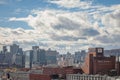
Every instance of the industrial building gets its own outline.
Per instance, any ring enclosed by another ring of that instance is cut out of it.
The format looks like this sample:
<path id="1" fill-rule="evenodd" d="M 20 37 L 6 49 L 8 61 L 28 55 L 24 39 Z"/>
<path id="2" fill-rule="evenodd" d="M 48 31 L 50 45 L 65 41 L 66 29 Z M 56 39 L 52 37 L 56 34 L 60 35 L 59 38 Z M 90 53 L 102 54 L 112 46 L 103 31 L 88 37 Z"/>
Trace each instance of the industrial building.
<path id="1" fill-rule="evenodd" d="M 119 67 L 118 63 L 119 65 L 119 61 L 116 65 L 116 57 L 114 56 L 105 57 L 104 54 L 104 49 L 102 48 L 89 48 L 88 51 L 88 53 L 85 59 L 85 63 L 83 64 L 82 69 L 85 74 L 108 74 L 112 75 L 112 70 L 114 73 L 115 74 L 116 74 L 115 71 L 116 73 L 117 69 L 119 69 L 120 65 Z M 116 66 L 117 64 L 117 67 Z"/>

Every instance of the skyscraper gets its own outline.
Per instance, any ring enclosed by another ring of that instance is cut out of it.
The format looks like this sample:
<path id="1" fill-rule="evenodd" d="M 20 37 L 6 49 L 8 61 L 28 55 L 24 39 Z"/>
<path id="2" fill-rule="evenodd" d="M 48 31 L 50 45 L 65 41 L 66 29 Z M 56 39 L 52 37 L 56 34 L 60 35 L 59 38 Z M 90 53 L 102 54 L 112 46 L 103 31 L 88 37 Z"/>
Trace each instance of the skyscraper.
<path id="1" fill-rule="evenodd" d="M 75 52 L 75 56 L 74 61 L 76 63 L 83 63 L 86 55 L 86 51 L 84 50 L 80 50 L 82 51 Z"/>
<path id="2" fill-rule="evenodd" d="M 17 53 L 21 55 L 23 55 L 23 51 L 22 48 L 19 48 Z"/>
<path id="3" fill-rule="evenodd" d="M 30 50 L 30 64 L 29 65 L 31 69 L 33 65 L 33 50 Z"/>
<path id="4" fill-rule="evenodd" d="M 15 54 L 17 54 L 19 49 L 19 45 L 14 44 L 10 46 L 10 53 Z"/>
<path id="5" fill-rule="evenodd" d="M 59 53 L 56 51 L 49 49 L 46 51 L 46 56 L 47 64 L 57 64 L 57 57 Z"/>
<path id="6" fill-rule="evenodd" d="M 41 65 L 42 67 L 42 65 L 46 65 L 47 64 L 46 57 L 46 51 L 43 49 L 39 49 L 38 52 L 37 56 L 37 60 L 40 66 Z"/>
<path id="7" fill-rule="evenodd" d="M 25 68 L 32 68 L 33 60 L 33 50 L 28 50 L 24 52 L 25 56 Z"/>
<path id="8" fill-rule="evenodd" d="M 32 46 L 33 54 L 33 64 L 36 65 L 38 61 L 37 60 L 37 56 L 39 48 L 39 46 Z"/>
<path id="9" fill-rule="evenodd" d="M 7 51 L 7 46 L 3 46 L 3 53 L 6 53 Z"/>

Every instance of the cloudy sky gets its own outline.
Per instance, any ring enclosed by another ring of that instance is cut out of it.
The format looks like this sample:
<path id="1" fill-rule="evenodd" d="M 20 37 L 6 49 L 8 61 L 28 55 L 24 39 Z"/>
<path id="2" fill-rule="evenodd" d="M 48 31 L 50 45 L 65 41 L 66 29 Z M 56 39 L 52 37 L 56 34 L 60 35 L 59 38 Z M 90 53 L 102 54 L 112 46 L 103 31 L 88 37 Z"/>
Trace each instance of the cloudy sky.
<path id="1" fill-rule="evenodd" d="M 120 48 L 120 0 L 0 0 L 0 45 L 4 44 L 9 45 L 13 43 L 17 43 L 18 44 L 25 49 L 30 49 L 32 45 L 39 45 L 41 49 L 42 48 L 46 48 L 44 49 L 50 48 L 55 49 L 61 52 L 62 53 L 64 53 L 68 51 L 72 52 L 77 51 L 83 49 L 87 50 L 90 47 L 104 47 L 105 49 Z"/>

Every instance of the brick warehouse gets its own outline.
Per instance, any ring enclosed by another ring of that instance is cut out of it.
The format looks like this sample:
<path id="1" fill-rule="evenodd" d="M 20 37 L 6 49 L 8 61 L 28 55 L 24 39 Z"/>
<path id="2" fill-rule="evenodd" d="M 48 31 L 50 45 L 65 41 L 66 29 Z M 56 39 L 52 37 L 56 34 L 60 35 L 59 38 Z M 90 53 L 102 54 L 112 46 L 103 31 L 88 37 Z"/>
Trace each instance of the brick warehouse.
<path id="1" fill-rule="evenodd" d="M 77 73 L 81 74 L 82 72 L 83 71 L 79 68 L 75 68 L 71 66 L 67 67 L 54 67 L 56 68 L 50 67 L 44 67 L 42 68 L 43 72 L 44 73 L 38 74 L 40 73 L 30 73 L 29 76 L 30 80 L 47 80 L 60 79 L 66 79 L 66 74 L 77 74 Z"/>
<path id="2" fill-rule="evenodd" d="M 75 68 L 71 66 L 67 67 L 59 67 L 53 68 L 49 67 L 43 68 L 43 74 L 52 75 L 56 74 L 61 75 L 62 78 L 65 78 L 66 76 L 66 74 L 74 74 L 81 73 L 79 74 L 83 73 L 81 69 L 79 68 Z"/>
<path id="3" fill-rule="evenodd" d="M 87 74 L 108 74 L 109 71 L 114 70 L 115 70 L 116 61 L 116 57 L 115 56 L 105 57 L 104 54 L 104 49 L 102 48 L 89 48 L 88 51 L 88 55 L 86 56 L 84 65 L 82 67 L 83 72 Z"/>
<path id="4" fill-rule="evenodd" d="M 51 77 L 49 75 L 41 74 L 30 74 L 29 77 L 30 80 L 51 80 Z"/>

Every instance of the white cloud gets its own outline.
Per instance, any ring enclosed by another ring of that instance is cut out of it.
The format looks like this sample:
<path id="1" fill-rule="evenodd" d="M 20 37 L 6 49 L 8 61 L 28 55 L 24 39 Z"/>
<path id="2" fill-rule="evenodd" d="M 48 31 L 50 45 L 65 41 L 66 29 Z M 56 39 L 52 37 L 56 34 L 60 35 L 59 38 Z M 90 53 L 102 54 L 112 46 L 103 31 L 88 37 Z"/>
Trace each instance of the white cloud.
<path id="1" fill-rule="evenodd" d="M 102 22 L 106 27 L 110 27 L 119 28 L 120 24 L 120 10 L 115 10 L 115 11 L 109 14 L 109 13 L 103 16 L 102 18 Z"/>
<path id="2" fill-rule="evenodd" d="M 120 10 L 116 10 L 118 9 L 115 10 L 112 12 L 104 14 L 106 15 L 101 16 L 101 19 L 100 17 L 102 24 L 105 26 L 101 28 L 103 29 L 102 30 L 107 34 L 103 34 L 101 35 L 96 37 L 95 40 L 99 40 L 101 44 L 102 43 L 112 45 L 113 47 L 117 46 L 118 47 L 119 46 L 120 48 L 119 43 L 120 45 Z"/>
<path id="3" fill-rule="evenodd" d="M 4 29 L 3 27 L 1 31 L 0 29 L 0 38 L 1 38 L 5 39 L 3 41 L 9 40 L 11 42 L 15 40 L 19 43 L 24 43 L 28 45 L 29 43 L 30 45 L 34 44 L 38 45 L 39 41 L 41 46 L 42 45 L 43 48 L 50 48 L 48 47 L 54 48 L 59 50 L 62 48 L 67 49 L 65 48 L 70 47 L 71 50 L 83 49 L 87 49 L 89 47 L 94 47 L 101 46 L 106 48 L 107 47 L 111 47 L 111 44 L 112 46 L 114 42 L 114 46 L 113 47 L 117 46 L 120 47 L 118 44 L 120 44 L 119 38 L 120 36 L 120 11 L 118 10 L 120 7 L 120 5 L 116 5 L 108 7 L 102 6 L 93 6 L 89 5 L 92 3 L 83 2 L 78 0 L 65 0 L 67 1 L 59 0 L 49 0 L 49 2 L 57 4 L 63 7 L 69 8 L 73 8 L 76 7 L 81 8 L 85 6 L 89 6 L 90 10 L 80 11 L 74 11 L 54 10 L 49 9 L 43 10 L 33 10 L 27 17 L 19 18 L 14 17 L 9 19 L 9 21 L 19 21 L 26 22 L 29 26 L 33 28 L 33 30 L 15 29 Z"/>
<path id="4" fill-rule="evenodd" d="M 41 32 L 41 34 L 47 34 L 51 36 L 54 34 L 57 34 L 55 35 L 59 37 L 62 36 L 66 36 L 64 37 L 71 36 L 77 36 L 75 37 L 81 36 L 79 37 L 84 36 L 92 36 L 99 35 L 99 32 L 95 29 L 94 29 L 89 21 L 88 16 L 89 15 L 85 12 L 86 13 L 82 12 L 70 12 L 72 13 L 66 12 L 62 12 L 61 14 L 61 11 L 47 10 L 43 11 L 39 11 L 39 13 L 37 13 L 37 16 L 34 16 L 30 15 L 26 18 L 11 18 L 10 21 L 22 21 L 27 22 L 29 26 L 30 26 L 36 30 Z M 73 34 L 70 33 L 75 33 Z"/>
<path id="5" fill-rule="evenodd" d="M 73 49 L 74 44 L 80 44 L 79 47 L 85 46 L 87 45 L 80 45 L 83 44 L 91 44 L 90 39 L 89 41 L 89 43 L 87 39 L 89 39 L 88 37 L 91 37 L 99 35 L 99 32 L 94 28 L 92 26 L 88 19 L 88 16 L 86 12 L 85 13 L 83 12 L 75 12 L 71 13 L 63 11 L 62 12 L 60 11 L 50 10 L 46 10 L 44 11 L 38 11 L 34 12 L 36 11 L 33 12 L 38 15 L 34 16 L 30 15 L 28 17 L 24 18 L 11 18 L 10 21 L 23 21 L 28 23 L 28 25 L 32 27 L 37 32 L 39 32 L 38 36 L 39 35 L 43 35 L 43 34 L 49 37 L 44 38 L 46 39 L 50 39 L 47 41 L 42 41 L 42 43 L 49 44 L 46 46 L 50 45 L 52 45 L 48 47 L 56 48 L 58 49 L 57 45 L 58 46 L 61 45 L 61 44 L 66 46 L 64 47 L 69 47 L 69 46 Z M 76 50 L 80 48 L 74 47 L 74 50 Z M 61 47 L 58 48 L 61 49 Z"/>
<path id="6" fill-rule="evenodd" d="M 51 3 L 56 4 L 60 6 L 60 7 L 73 8 L 80 8 L 78 7 L 84 8 L 84 9 L 89 7 L 91 4 L 91 2 L 87 2 L 79 0 L 47 0 Z"/>
<path id="7" fill-rule="evenodd" d="M 3 44 L 12 44 L 14 41 L 20 44 L 25 46 L 27 43 L 27 46 L 29 42 L 29 45 L 34 45 L 39 43 L 39 39 L 40 40 L 44 39 L 44 36 L 46 36 L 47 39 L 47 36 L 45 35 L 43 35 L 38 32 L 37 32 L 33 30 L 25 30 L 21 28 L 14 29 L 6 28 L 0 28 L 0 43 Z"/>

